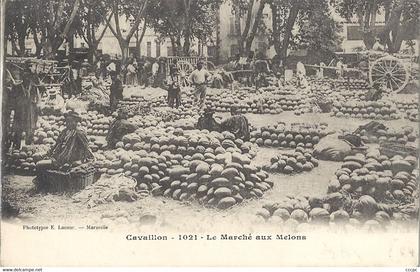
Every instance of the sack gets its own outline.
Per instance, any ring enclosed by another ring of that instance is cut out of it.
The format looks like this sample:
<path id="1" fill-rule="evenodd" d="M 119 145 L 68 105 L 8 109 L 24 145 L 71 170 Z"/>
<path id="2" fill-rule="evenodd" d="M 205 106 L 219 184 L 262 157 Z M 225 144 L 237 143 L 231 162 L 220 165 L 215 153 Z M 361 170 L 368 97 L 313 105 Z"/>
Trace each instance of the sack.
<path id="1" fill-rule="evenodd" d="M 342 161 L 344 158 L 352 153 L 352 146 L 343 139 L 338 139 L 337 134 L 333 134 L 325 137 L 321 139 L 319 143 L 314 147 L 314 153 L 313 153 L 315 157 L 321 160 L 338 161 Z"/>

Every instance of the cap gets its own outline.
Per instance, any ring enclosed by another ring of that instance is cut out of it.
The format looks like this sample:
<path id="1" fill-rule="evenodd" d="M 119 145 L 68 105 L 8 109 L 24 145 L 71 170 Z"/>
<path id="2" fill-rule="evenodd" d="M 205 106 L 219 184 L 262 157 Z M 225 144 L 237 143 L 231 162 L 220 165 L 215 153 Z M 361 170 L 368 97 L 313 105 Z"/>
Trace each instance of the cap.
<path id="1" fill-rule="evenodd" d="M 78 120 L 79 122 L 81 119 L 80 115 L 76 112 L 72 110 L 69 111 L 65 113 L 64 112 L 64 117 L 67 118 L 73 118 Z"/>

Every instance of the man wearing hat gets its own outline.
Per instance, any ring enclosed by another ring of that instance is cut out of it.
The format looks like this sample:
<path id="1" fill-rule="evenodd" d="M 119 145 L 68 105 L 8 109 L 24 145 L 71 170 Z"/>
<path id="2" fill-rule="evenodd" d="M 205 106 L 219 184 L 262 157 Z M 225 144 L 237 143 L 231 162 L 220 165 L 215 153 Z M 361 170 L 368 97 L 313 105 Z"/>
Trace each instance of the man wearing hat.
<path id="1" fill-rule="evenodd" d="M 110 108 L 113 113 L 117 108 L 118 103 L 123 97 L 123 85 L 120 79 L 119 79 L 116 71 L 111 71 L 110 74 L 112 82 L 110 88 Z"/>
<path id="2" fill-rule="evenodd" d="M 196 127 L 197 129 L 204 130 L 204 129 L 210 131 L 221 131 L 220 126 L 220 125 L 215 119 L 213 116 L 214 115 L 214 111 L 212 109 L 208 108 L 206 108 L 203 113 L 199 118 Z"/>
<path id="3" fill-rule="evenodd" d="M 76 111 L 69 111 L 64 114 L 65 117 L 66 127 L 59 135 L 55 144 L 48 153 L 50 159 L 38 162 L 36 166 L 38 171 L 46 170 L 53 167 L 72 163 L 78 161 L 84 162 L 89 160 L 93 160 L 94 156 L 89 146 L 89 142 L 85 133 L 77 128 L 78 123 L 82 120 L 80 116 Z"/>
<path id="4" fill-rule="evenodd" d="M 195 89 L 194 93 L 195 97 L 195 103 L 201 111 L 204 108 L 205 104 L 207 86 L 206 85 L 210 80 L 211 76 L 209 72 L 205 69 L 203 67 L 203 63 L 204 62 L 200 61 L 197 64 L 197 68 L 192 72 L 189 78 L 189 81 L 194 85 Z"/>

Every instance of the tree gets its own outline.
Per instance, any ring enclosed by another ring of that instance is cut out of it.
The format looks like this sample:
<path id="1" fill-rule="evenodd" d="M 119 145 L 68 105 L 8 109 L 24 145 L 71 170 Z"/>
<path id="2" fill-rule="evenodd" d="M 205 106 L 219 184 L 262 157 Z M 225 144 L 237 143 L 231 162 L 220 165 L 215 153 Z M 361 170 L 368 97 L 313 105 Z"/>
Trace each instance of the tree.
<path id="1" fill-rule="evenodd" d="M 312 63 L 317 63 L 321 61 L 325 61 L 325 58 L 331 58 L 341 42 L 342 38 L 339 34 L 342 29 L 341 25 L 333 19 L 327 1 L 317 1 L 317 5 L 313 7 L 308 13 L 304 13 L 305 16 L 300 18 L 300 19 L 297 23 L 299 31 L 294 36 L 294 43 L 296 48 L 307 50 L 308 61 Z"/>
<path id="2" fill-rule="evenodd" d="M 261 24 L 262 20 L 263 11 L 266 4 L 268 0 L 231 0 L 232 5 L 233 7 L 232 11 L 236 17 L 236 26 L 237 35 L 239 38 L 238 44 L 239 48 L 239 53 L 242 55 L 248 55 L 251 49 L 253 41 L 257 32 L 258 31 L 262 30 Z M 241 19 L 245 20 L 245 25 L 242 31 L 240 24 Z"/>
<path id="3" fill-rule="evenodd" d="M 113 13 L 109 11 L 109 7 L 105 5 L 103 1 L 97 0 L 82 0 L 81 5 L 82 5 L 75 20 L 75 28 L 77 32 L 77 35 L 81 37 L 88 44 L 90 61 L 94 62 L 97 57 L 97 51 L 99 44 L 108 28 L 108 22 L 111 20 Z M 99 32 L 100 26 L 102 28 Z M 110 14 L 107 16 L 108 12 Z"/>
<path id="4" fill-rule="evenodd" d="M 379 33 L 379 37 L 386 42 L 389 52 L 394 53 L 399 51 L 405 36 L 408 35 L 413 37 L 417 37 L 419 33 L 418 27 L 420 15 L 420 2 L 416 0 L 408 0 L 390 1 L 390 0 L 385 3 L 386 24 L 383 30 Z"/>
<path id="5" fill-rule="evenodd" d="M 25 41 L 30 33 L 31 11 L 30 4 L 26 1 L 7 1 L 6 4 L 5 32 L 5 35 L 10 42 L 11 42 L 12 50 L 15 53 L 19 56 L 23 56 L 26 50 Z"/>
<path id="6" fill-rule="evenodd" d="M 349 21 L 356 17 L 362 33 L 364 43 L 367 49 L 372 49 L 376 37 L 380 37 L 382 41 L 386 43 L 390 52 L 399 52 L 403 39 L 408 34 L 415 36 L 418 32 L 420 3 L 416 0 L 334 0 L 332 2 L 336 10 L 341 16 Z M 378 31 L 377 24 L 377 14 L 383 14 L 385 18 L 385 25 L 383 29 Z"/>
<path id="7" fill-rule="evenodd" d="M 191 43 L 194 38 L 204 41 L 213 33 L 216 20 L 216 14 L 222 0 L 159 0 L 150 5 L 147 13 L 150 26 L 159 34 L 161 39 L 169 38 L 171 42 L 173 50 L 176 55 L 189 55 L 191 52 Z"/>
<path id="8" fill-rule="evenodd" d="M 122 62 L 125 63 L 128 55 L 129 44 L 131 39 L 138 29 L 140 24 L 144 18 L 146 8 L 148 4 L 148 0 L 107 0 L 107 4 L 109 5 L 114 19 L 112 24 L 109 20 L 107 24 L 113 34 L 117 39 L 121 50 Z M 123 31 L 120 22 L 120 17 L 125 17 L 127 21 L 131 21 L 129 28 L 124 38 Z"/>
<path id="9" fill-rule="evenodd" d="M 44 54 L 44 58 L 49 59 L 53 59 L 55 56 L 58 49 L 74 30 L 73 26 L 73 22 L 79 10 L 81 0 L 25 0 L 33 3 L 32 6 L 35 19 L 31 27 L 34 38 L 34 42 L 39 45 L 37 47 L 41 46 Z M 38 35 L 40 32 L 41 40 L 39 41 Z"/>
<path id="10" fill-rule="evenodd" d="M 301 48 L 306 49 L 310 52 L 316 52 L 321 49 L 326 53 L 331 51 L 331 48 L 337 43 L 338 39 L 337 33 L 339 30 L 338 24 L 334 21 L 329 10 L 328 0 L 269 0 L 269 4 L 272 12 L 272 24 L 271 41 L 279 58 L 286 61 L 289 48 Z"/>

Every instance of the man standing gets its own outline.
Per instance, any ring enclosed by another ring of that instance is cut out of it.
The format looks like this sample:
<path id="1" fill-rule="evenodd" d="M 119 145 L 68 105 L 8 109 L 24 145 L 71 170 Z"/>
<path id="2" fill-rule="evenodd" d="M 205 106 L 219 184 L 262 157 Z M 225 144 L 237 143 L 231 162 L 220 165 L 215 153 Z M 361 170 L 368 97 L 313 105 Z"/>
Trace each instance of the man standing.
<path id="1" fill-rule="evenodd" d="M 373 44 L 372 50 L 377 51 L 383 51 L 381 52 L 385 51 L 385 48 L 383 44 L 382 44 L 380 39 L 378 38 L 376 38 L 375 41 L 374 46 Z"/>
<path id="2" fill-rule="evenodd" d="M 344 65 L 342 59 L 343 58 L 339 58 L 336 65 L 338 78 L 341 78 L 339 79 L 343 78 L 344 72 Z"/>
<path id="3" fill-rule="evenodd" d="M 305 86 L 307 82 L 306 79 L 306 69 L 304 65 L 301 61 L 298 61 L 296 67 L 296 71 L 299 82 L 299 86 L 302 87 L 307 87 Z"/>
<path id="4" fill-rule="evenodd" d="M 117 72 L 113 71 L 110 73 L 112 82 L 110 88 L 110 107 L 112 112 L 114 112 L 116 110 L 119 100 L 121 100 L 123 97 L 123 85 L 120 79 L 118 79 Z"/>
<path id="5" fill-rule="evenodd" d="M 159 68 L 159 63 L 157 59 L 154 59 L 152 66 L 152 73 L 153 81 L 153 85 L 152 87 L 156 88 L 157 86 L 157 80 Z"/>
<path id="6" fill-rule="evenodd" d="M 203 69 L 203 64 L 201 61 L 197 63 L 197 67 L 191 74 L 189 78 L 189 81 L 194 85 L 195 89 L 194 93 L 195 97 L 195 104 L 198 105 L 199 110 L 203 109 L 205 105 L 206 93 L 207 86 L 206 85 L 208 81 L 209 81 L 211 76 L 209 72 L 207 70 Z"/>
<path id="7" fill-rule="evenodd" d="M 172 63 L 170 64 L 169 69 L 171 80 L 173 81 L 177 80 L 176 81 L 180 80 L 178 78 L 180 68 L 179 67 L 177 59 L 174 59 Z"/>

